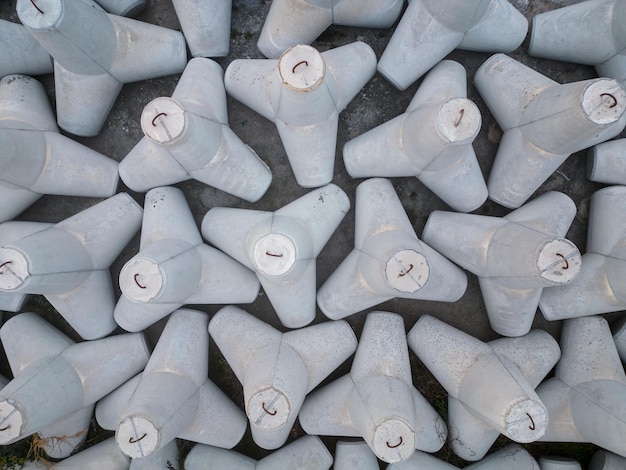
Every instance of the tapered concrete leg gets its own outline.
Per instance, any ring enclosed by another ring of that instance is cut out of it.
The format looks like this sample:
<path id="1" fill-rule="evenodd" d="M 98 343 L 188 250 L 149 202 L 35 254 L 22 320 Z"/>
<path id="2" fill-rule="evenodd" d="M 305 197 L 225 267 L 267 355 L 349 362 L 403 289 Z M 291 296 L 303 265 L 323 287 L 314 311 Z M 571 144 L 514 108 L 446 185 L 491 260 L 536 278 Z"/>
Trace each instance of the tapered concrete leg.
<path id="1" fill-rule="evenodd" d="M 48 53 L 27 30 L 23 25 L 4 20 L 0 20 L 0 44 L 2 44 L 4 52 L 0 60 L 0 76 L 4 77 L 11 74 L 38 75 L 51 73 L 53 69 L 52 59 Z"/>
<path id="2" fill-rule="evenodd" d="M 397 89 L 404 90 L 434 66 L 450 52 L 458 47 L 472 50 L 509 52 L 515 50 L 525 38 L 528 27 L 526 19 L 509 2 L 497 0 L 475 0 L 469 1 L 450 0 L 436 2 L 432 0 L 421 0 L 411 3 L 404 13 L 379 62 L 378 69 Z"/>
<path id="3" fill-rule="evenodd" d="M 174 440 L 165 445 L 159 450 L 144 458 L 134 459 L 131 460 L 129 470 L 150 470 L 163 468 L 169 470 L 178 470 L 181 468 L 178 463 L 179 459 L 179 455 L 177 442 Z"/>
<path id="4" fill-rule="evenodd" d="M 352 469 L 373 470 L 377 470 L 379 467 L 377 458 L 365 442 L 361 441 L 339 441 L 336 446 L 335 452 L 334 467 L 335 470 L 348 470 Z"/>
<path id="5" fill-rule="evenodd" d="M 231 22 L 231 12 L 232 4 L 231 0 L 224 1 L 220 0 L 207 1 L 189 0 L 175 0 L 173 4 L 191 53 L 193 57 L 218 57 L 227 56 L 229 49 Z"/>
<path id="6" fill-rule="evenodd" d="M 592 181 L 614 185 L 622 185 L 626 184 L 626 139 L 617 139 L 596 145 L 589 150 L 587 157 L 587 177 Z"/>
<path id="7" fill-rule="evenodd" d="M 97 0 L 98 3 L 106 10 L 110 13 L 121 16 L 131 17 L 135 17 L 141 13 L 144 9 L 146 4 L 146 0 Z"/>
<path id="8" fill-rule="evenodd" d="M 71 455 L 77 447 L 85 442 L 91 425 L 95 406 L 91 404 L 79 410 L 58 422 L 41 430 L 37 433 L 39 438 L 38 447 L 48 456 L 52 458 L 59 459 L 65 458 Z"/>
<path id="9" fill-rule="evenodd" d="M 130 461 L 119 449 L 113 438 L 111 438 L 88 448 L 60 462 L 55 462 L 55 468 L 64 470 L 85 469 L 92 467 L 96 461 L 99 469 L 106 470 L 129 470 Z M 46 468 L 44 464 L 37 462 L 27 461 L 22 468 L 26 470 L 42 470 Z"/>
<path id="10" fill-rule="evenodd" d="M 582 470 L 581 465 L 575 460 L 567 458 L 562 457 L 548 456 L 543 456 L 539 458 L 539 465 L 541 470 Z"/>
<path id="11" fill-rule="evenodd" d="M 589 470 L 618 470 L 626 465 L 626 458 L 607 451 L 602 449 L 600 449 L 594 453 L 590 462 L 589 463 Z"/>

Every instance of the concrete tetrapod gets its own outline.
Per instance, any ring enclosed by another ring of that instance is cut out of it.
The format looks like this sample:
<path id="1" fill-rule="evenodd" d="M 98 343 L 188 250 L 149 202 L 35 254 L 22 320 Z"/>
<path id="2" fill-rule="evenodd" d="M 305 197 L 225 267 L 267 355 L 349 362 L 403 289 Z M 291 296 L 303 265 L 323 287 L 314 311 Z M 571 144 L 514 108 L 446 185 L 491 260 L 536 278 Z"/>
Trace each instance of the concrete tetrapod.
<path id="1" fill-rule="evenodd" d="M 490 52 L 512 52 L 520 46 L 525 38 L 528 30 L 528 21 L 517 9 L 506 0 L 411 0 L 384 51 L 378 64 L 378 71 L 398 89 L 403 90 L 407 88 L 456 48 L 473 51 Z"/>
<path id="2" fill-rule="evenodd" d="M 581 269 L 581 254 L 575 245 L 564 237 L 576 214 L 576 207 L 572 200 L 563 193 L 547 192 L 502 218 L 481 215 L 436 211 L 430 214 L 422 235 L 423 240 L 446 257 L 477 276 L 491 326 L 498 333 L 505 336 L 522 336 L 530 331 L 542 291 L 553 289 L 574 279 Z"/>
<path id="3" fill-rule="evenodd" d="M 208 377 L 208 350 L 209 346 L 208 315 L 203 312 L 185 309 L 179 309 L 171 315 L 142 374 L 127 383 L 100 401 L 96 409 L 97 422 L 104 428 L 116 431 L 115 438 L 122 452 L 132 458 L 141 460 L 161 450 L 177 437 L 218 447 L 233 448 L 241 439 L 246 429 L 246 419 L 241 411 Z"/>
<path id="4" fill-rule="evenodd" d="M 209 210 L 202 221 L 201 231 L 205 239 L 247 267 L 255 271 L 282 324 L 289 328 L 297 328 L 307 325 L 315 319 L 316 309 L 316 258 L 349 210 L 350 201 L 342 189 L 332 183 L 306 194 L 275 212 L 269 212 L 236 208 L 216 207 Z"/>
<path id="5" fill-rule="evenodd" d="M 483 458 L 500 433 L 519 443 L 529 443 L 538 440 L 546 431 L 548 424 L 548 411 L 534 390 L 560 358 L 560 351 L 557 343 L 546 331 L 534 330 L 520 338 L 504 338 L 485 343 L 428 315 L 423 315 L 408 333 L 408 345 L 448 392 L 448 424 L 450 432 L 450 445 L 455 454 L 466 460 L 475 461 Z"/>
<path id="6" fill-rule="evenodd" d="M 277 0 L 272 3 L 259 37 L 257 45 L 259 50 L 268 58 L 277 58 L 287 49 L 298 44 L 310 44 L 317 38 L 332 24 L 347 26 L 374 28 L 390 28 L 400 15 L 404 2 L 402 0 Z"/>
<path id="7" fill-rule="evenodd" d="M 481 206 L 487 198 L 487 188 L 472 145 L 481 127 L 481 115 L 476 105 L 467 98 L 466 73 L 464 67 L 455 62 L 447 60 L 439 63 L 425 78 L 405 113 L 347 142 L 343 149 L 343 158 L 347 172 L 353 178 L 377 176 L 387 177 L 414 176 L 457 212 L 470 212 Z"/>
<path id="8" fill-rule="evenodd" d="M 550 415 L 550 420 L 545 435 L 539 440 L 549 442 L 590 442 L 626 458 L 626 455 L 626 375 L 613 341 L 608 323 L 604 318 L 596 315 L 565 320 L 561 335 L 562 356 L 556 368 L 554 377 L 541 384 L 537 389 L 537 393 L 545 405 Z"/>
<path id="9" fill-rule="evenodd" d="M 589 149 L 587 156 L 587 176 L 591 181 L 615 185 L 626 185 L 626 139 L 616 139 L 610 141 L 604 142 Z"/>
<path id="10" fill-rule="evenodd" d="M 220 57 L 228 55 L 230 43 L 232 0 L 173 0 L 172 2 L 192 57 Z"/>
<path id="11" fill-rule="evenodd" d="M 0 44 L 3 49 L 3 53 L 0 57 L 0 78 L 12 74 L 39 75 L 52 73 L 53 69 L 53 61 L 49 54 L 23 25 L 0 19 Z"/>
<path id="12" fill-rule="evenodd" d="M 541 470 L 535 459 L 523 448 L 516 444 L 511 444 L 490 454 L 478 462 L 464 467 L 467 470 L 501 470 L 506 468 L 508 470 Z M 386 470 L 419 470 L 423 469 L 434 470 L 456 470 L 459 468 L 442 461 L 431 455 L 418 451 L 406 461 L 389 465 Z"/>
<path id="13" fill-rule="evenodd" d="M 184 463 L 185 470 L 269 470 L 286 469 L 329 470 L 333 462 L 332 456 L 320 439 L 316 436 L 305 436 L 296 440 L 258 461 L 236 452 L 203 445 L 196 445 L 188 454 Z"/>
<path id="14" fill-rule="evenodd" d="M 209 59 L 195 58 L 188 63 L 171 97 L 160 97 L 150 102 L 144 109 L 141 116 L 141 126 L 145 135 L 121 162 L 119 170 L 121 178 L 128 187 L 136 191 L 146 191 L 152 188 L 181 182 L 191 178 L 251 202 L 259 200 L 269 187 L 272 177 L 270 170 L 251 148 L 244 144 L 228 125 L 226 94 L 223 83 L 223 71 L 217 63 Z"/>
<path id="15" fill-rule="evenodd" d="M 54 66 L 57 120 L 62 129 L 81 136 L 93 136 L 98 134 L 123 84 L 181 72 L 187 63 L 186 42 L 180 32 L 120 16 L 107 13 L 90 0 L 17 0 L 17 12 L 20 20 L 54 59 Z"/>
<path id="16" fill-rule="evenodd" d="M 378 458 L 389 463 L 399 462 L 408 459 L 416 449 L 431 452 L 437 452 L 445 443 L 447 432 L 445 423 L 428 402 L 413 385 L 403 318 L 399 315 L 386 312 L 372 312 L 367 316 L 356 354 L 349 374 L 314 392 L 306 400 L 300 412 L 299 420 L 304 431 L 310 434 L 352 437 L 362 437 Z"/>
<path id="17" fill-rule="evenodd" d="M 364 181 L 356 189 L 355 248 L 328 278 L 319 290 L 317 296 L 318 305 L 324 314 L 331 319 L 340 319 L 393 298 L 403 298 L 455 302 L 462 296 L 467 286 L 467 277 L 463 271 L 427 245 L 419 240 L 397 194 L 389 180 L 377 178 Z"/>
<path id="18" fill-rule="evenodd" d="M 596 191 L 592 196 L 590 202 L 586 253 L 582 256 L 582 266 L 580 274 L 568 284 L 544 290 L 540 298 L 539 307 L 547 320 L 557 320 L 624 310 L 626 306 L 626 285 L 623 280 L 626 275 L 626 186 L 612 186 Z"/>
<path id="19" fill-rule="evenodd" d="M 613 78 L 622 82 L 626 81 L 626 4 L 621 0 L 588 0 L 533 16 L 528 52 L 531 56 L 595 66 L 598 76 Z"/>
<path id="20" fill-rule="evenodd" d="M 86 437 L 86 431 L 89 427 L 94 404 L 99 400 L 142 370 L 148 361 L 149 352 L 143 335 L 138 333 L 113 336 L 102 339 L 75 344 L 34 313 L 23 313 L 8 320 L 0 330 L 0 337 L 15 378 L 0 391 L 0 443 L 9 444 L 55 424 L 71 415 L 82 414 L 82 424 L 74 434 L 54 436 L 62 447 L 69 445 L 72 449 L 63 448 L 61 453 L 67 454 Z M 47 433 L 49 441 L 53 441 L 51 433 Z M 29 336 L 29 341 L 24 341 L 25 336 Z M 73 424 L 80 424 L 78 418 Z"/>
<path id="21" fill-rule="evenodd" d="M 475 74 L 474 83 L 504 133 L 498 148 L 495 160 L 488 179 L 489 198 L 505 207 L 516 208 L 523 204 L 571 154 L 613 138 L 623 130 L 626 123 L 626 90 L 615 79 L 599 78 L 564 84 L 560 84 L 503 54 L 496 54 L 485 61 Z"/>
<path id="22" fill-rule="evenodd" d="M 294 424 L 306 395 L 336 369 L 356 350 L 357 342 L 351 327 L 343 321 L 321 323 L 295 331 L 282 333 L 237 307 L 229 306 L 221 309 L 209 322 L 209 332 L 243 387 L 244 403 L 255 443 L 265 449 L 277 449 L 285 443 Z"/>
<path id="23" fill-rule="evenodd" d="M 299 185 L 305 187 L 318 187 L 329 183 L 333 180 L 339 114 L 376 72 L 376 57 L 372 49 L 365 43 L 355 42 L 321 53 L 309 45 L 296 45 L 286 50 L 278 59 L 237 59 L 230 63 L 225 73 L 225 86 L 229 94 L 267 119 L 275 123 L 292 169 Z"/>
<path id="24" fill-rule="evenodd" d="M 360 440 L 358 441 L 341 441 L 337 442 L 335 450 L 335 456 L 333 470 L 352 470 L 356 469 L 363 470 L 379 470 L 379 465 L 378 460 L 366 442 Z"/>
<path id="25" fill-rule="evenodd" d="M 253 272 L 220 251 L 203 243 L 202 237 L 181 190 L 173 187 L 164 187 L 151 190 L 146 194 L 139 252 L 124 265 L 119 276 L 119 283 L 122 294 L 115 307 L 114 317 L 118 325 L 128 331 L 141 331 L 185 304 L 216 304 L 249 303 L 255 300 L 259 291 L 259 280 Z"/>
<path id="26" fill-rule="evenodd" d="M 42 294 L 83 339 L 94 339 L 103 337 L 114 331 L 118 326 L 114 319 L 115 298 L 109 268 L 140 228 L 142 213 L 141 207 L 126 193 L 120 193 L 54 225 L 28 222 L 6 222 L 0 226 L 0 232 L 5 238 L 0 238 L 0 299 L 14 306 L 22 304 L 24 294 Z M 8 310 L 2 304 L 1 309 Z"/>
<path id="27" fill-rule="evenodd" d="M 2 203 L 0 210 L 0 223 L 14 218 L 44 194 L 93 197 L 109 197 L 115 194 L 119 182 L 118 165 L 116 161 L 101 154 L 60 134 L 46 93 L 42 85 L 33 78 L 22 75 L 9 75 L 0 79 L 0 150 L 0 199 Z"/>

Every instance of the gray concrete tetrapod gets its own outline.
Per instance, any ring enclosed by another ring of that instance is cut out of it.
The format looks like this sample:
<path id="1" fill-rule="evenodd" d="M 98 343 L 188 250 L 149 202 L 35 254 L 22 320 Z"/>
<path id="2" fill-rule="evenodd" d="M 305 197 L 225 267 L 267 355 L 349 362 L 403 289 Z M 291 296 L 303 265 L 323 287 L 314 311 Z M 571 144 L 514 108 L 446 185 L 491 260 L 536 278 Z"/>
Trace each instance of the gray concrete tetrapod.
<path id="1" fill-rule="evenodd" d="M 258 461 L 237 452 L 222 449 L 215 447 L 200 445 L 193 447 L 185 459 L 184 466 L 185 470 L 269 470 L 306 468 L 308 470 L 329 470 L 333 462 L 332 456 L 318 436 L 305 436 L 296 440 Z"/>
<path id="2" fill-rule="evenodd" d="M 192 57 L 220 57 L 228 55 L 230 46 L 231 18 L 232 0 L 173 0 L 173 5 Z"/>
<path id="3" fill-rule="evenodd" d="M 306 395 L 356 351 L 356 338 L 350 326 L 343 321 L 321 323 L 299 330 L 282 333 L 237 307 L 229 306 L 221 309 L 209 322 L 209 332 L 243 387 L 244 404 L 255 443 L 265 449 L 277 449 L 285 443 L 294 424 Z"/>
<path id="4" fill-rule="evenodd" d="M 355 248 L 329 277 L 318 291 L 317 302 L 323 313 L 331 319 L 339 319 L 394 298 L 401 298 L 455 302 L 465 293 L 468 279 L 462 270 L 417 238 L 412 225 L 391 183 L 385 179 L 376 178 L 367 180 L 357 187 L 356 196 Z"/>
<path id="5" fill-rule="evenodd" d="M 363 438 L 378 458 L 389 463 L 400 462 L 410 457 L 416 449 L 431 452 L 437 452 L 445 443 L 447 432 L 445 422 L 413 385 L 404 322 L 400 315 L 386 312 L 372 312 L 367 316 L 354 360 L 349 374 L 314 392 L 306 400 L 300 412 L 299 421 L 305 432 L 312 434 Z"/>
<path id="6" fill-rule="evenodd" d="M 621 0 L 587 0 L 536 15 L 532 20 L 528 52 L 531 56 L 595 66 L 598 76 L 613 78 L 622 82 L 626 81 L 626 4 Z"/>
<path id="7" fill-rule="evenodd" d="M 15 378 L 0 391 L 0 443 L 8 444 L 46 428 L 83 409 L 91 406 L 142 370 L 148 361 L 149 351 L 143 335 L 138 333 L 126 334 L 75 344 L 34 313 L 22 313 L 6 322 L 0 330 L 0 336 Z M 76 446 L 85 436 L 85 432 L 79 432 L 74 435 L 56 437 Z M 90 421 L 87 415 L 86 426 L 81 431 L 88 429 Z"/>
<path id="8" fill-rule="evenodd" d="M 403 90 L 407 88 L 456 48 L 474 51 L 489 52 L 512 52 L 520 46 L 525 38 L 528 28 L 528 21 L 517 9 L 506 0 L 412 0 L 409 4 L 384 51 L 378 64 L 378 71 L 398 89 Z"/>
<path id="9" fill-rule="evenodd" d="M 516 208 L 523 204 L 571 154 L 605 141 L 616 136 L 623 130 L 626 123 L 626 91 L 620 83 L 613 79 L 599 78 L 564 84 L 560 84 L 519 62 L 503 54 L 496 54 L 485 61 L 475 74 L 474 84 L 501 128 L 504 131 L 488 181 L 489 198 L 505 207 Z"/>
<path id="10" fill-rule="evenodd" d="M 17 13 L 22 23 L 51 55 L 54 59 L 54 66 L 57 120 L 62 129 L 81 136 L 92 136 L 98 134 L 123 84 L 182 72 L 187 61 L 186 45 L 182 33 L 124 17 L 110 14 L 90 0 L 17 0 Z"/>
<path id="11" fill-rule="evenodd" d="M 287 49 L 298 44 L 310 44 L 317 38 L 332 24 L 357 27 L 378 28 L 390 28 L 400 15 L 404 2 L 403 0 L 336 0 L 332 1 L 324 0 L 275 0 L 272 4 L 266 18 L 257 43 L 258 48 L 267 58 L 277 58 Z"/>
<path id="12" fill-rule="evenodd" d="M 220 251 L 203 243 L 202 237 L 181 190 L 173 187 L 163 187 L 151 190 L 146 194 L 145 201 L 139 252 L 127 262 L 120 271 L 119 280 L 121 295 L 115 307 L 114 316 L 116 323 L 129 332 L 141 331 L 185 304 L 216 304 L 251 303 L 258 297 L 259 283 L 257 276 L 250 270 Z"/>
<path id="13" fill-rule="evenodd" d="M 619 311 L 626 309 L 626 285 L 623 280 L 626 275 L 626 186 L 611 186 L 597 191 L 592 195 L 590 203 L 586 253 L 582 257 L 582 267 L 579 275 L 568 284 L 544 290 L 540 298 L 539 307 L 547 320 L 560 320 L 568 318 Z"/>
<path id="14" fill-rule="evenodd" d="M 615 185 L 626 185 L 626 139 L 622 138 L 601 143 L 589 149 L 587 156 L 587 176 L 591 181 Z"/>
<path id="15" fill-rule="evenodd" d="M 101 154 L 60 134 L 56 124 L 56 120 L 43 86 L 36 80 L 23 75 L 9 75 L 0 79 L 0 101 L 2 105 L 0 112 L 0 196 L 2 203 L 0 210 L 0 222 L 12 219 L 44 194 L 93 197 L 109 197 L 115 194 L 119 182 L 118 165 L 116 161 Z"/>
<path id="16" fill-rule="evenodd" d="M 278 59 L 237 59 L 230 63 L 225 73 L 225 86 L 230 95 L 267 119 L 275 123 L 293 172 L 299 185 L 306 187 L 318 187 L 329 183 L 333 180 L 338 127 L 338 116 L 375 73 L 376 57 L 373 50 L 364 42 L 355 42 L 320 53 L 309 45 L 296 45 L 286 50 Z"/>
<path id="17" fill-rule="evenodd" d="M 316 312 L 316 258 L 349 210 L 350 201 L 342 189 L 332 183 L 308 193 L 274 212 L 222 207 L 215 207 L 209 210 L 202 221 L 201 232 L 206 240 L 247 267 L 255 271 L 282 324 L 289 328 L 298 328 L 313 322 Z"/>
<path id="18" fill-rule="evenodd" d="M 588 470 L 623 470 L 626 466 L 626 458 L 607 451 L 602 448 L 594 453 L 589 464 Z"/>
<path id="19" fill-rule="evenodd" d="M 537 389 L 537 393 L 545 405 L 550 415 L 550 422 L 541 441 L 552 442 L 590 442 L 626 458 L 626 375 L 613 341 L 608 323 L 604 318 L 597 316 L 587 316 L 565 320 L 561 335 L 562 356 L 555 370 L 554 377 L 541 384 Z"/>
<path id="20" fill-rule="evenodd" d="M 112 437 L 103 441 L 77 453 L 59 462 L 54 462 L 54 470 L 129 470 L 130 463 L 130 459 L 122 453 Z M 48 470 L 50 467 L 50 462 L 31 461 L 26 461 L 21 470 Z"/>
<path id="21" fill-rule="evenodd" d="M 552 289 L 571 281 L 581 270 L 581 254 L 575 245 L 564 237 L 576 213 L 576 207 L 572 200 L 563 193 L 547 192 L 502 218 L 472 214 L 462 214 L 437 210 L 430 214 L 422 235 L 423 240 L 446 257 L 477 276 L 491 326 L 498 333 L 505 336 L 522 336 L 530 331 L 542 291 Z M 460 238 L 466 241 L 460 244 Z"/>
<path id="22" fill-rule="evenodd" d="M 481 206 L 487 198 L 487 188 L 472 145 L 481 127 L 481 116 L 477 106 L 467 98 L 466 73 L 464 67 L 455 62 L 447 60 L 439 63 L 424 79 L 405 113 L 347 142 L 343 149 L 343 157 L 347 173 L 354 178 L 377 176 L 386 177 L 414 176 L 457 212 L 470 212 Z"/>
<path id="23" fill-rule="evenodd" d="M 539 466 L 531 454 L 518 444 L 511 444 L 490 454 L 478 462 L 464 467 L 467 470 L 501 470 L 506 468 L 508 470 L 540 470 Z M 458 467 L 442 461 L 433 456 L 423 452 L 416 452 L 411 458 L 403 462 L 389 465 L 386 470 L 419 470 L 423 469 L 434 470 L 458 470 Z"/>
<path id="24" fill-rule="evenodd" d="M 408 344 L 448 393 L 448 423 L 450 434 L 450 445 L 455 454 L 466 460 L 475 461 L 483 458 L 500 433 L 516 442 L 527 443 L 536 441 L 544 434 L 548 425 L 548 411 L 534 390 L 557 362 L 560 356 L 559 345 L 547 332 L 535 330 L 520 338 L 504 338 L 485 343 L 428 315 L 423 315 L 408 333 Z"/>
<path id="25" fill-rule="evenodd" d="M 145 135 L 120 163 L 119 169 L 121 178 L 127 186 L 135 191 L 146 191 L 155 187 L 174 184 L 191 178 L 251 202 L 259 200 L 267 190 L 272 180 L 271 171 L 252 149 L 243 143 L 228 125 L 226 94 L 223 83 L 223 71 L 217 63 L 209 59 L 195 58 L 188 63 L 171 97 L 158 97 L 145 106 L 141 116 L 141 126 Z"/>
<path id="26" fill-rule="evenodd" d="M 360 440 L 355 441 L 338 441 L 336 445 L 333 470 L 352 470 L 356 469 L 363 470 L 379 470 L 379 465 L 377 457 L 372 451 L 366 442 Z"/>
<path id="27" fill-rule="evenodd" d="M 52 73 L 53 69 L 53 61 L 49 54 L 33 36 L 29 32 L 23 25 L 0 19 L 0 44 L 4 52 L 0 57 L 0 78 L 12 74 L 39 75 Z"/>
<path id="28" fill-rule="evenodd" d="M 15 302 L 27 294 L 42 294 L 84 340 L 105 337 L 118 327 L 113 316 L 115 304 L 114 292 L 109 268 L 140 228 L 142 213 L 141 207 L 126 193 L 119 193 L 57 224 L 40 224 L 25 222 L 7 222 L 6 239 L 0 241 L 0 294 L 9 302 Z"/>
<path id="29" fill-rule="evenodd" d="M 174 312 L 169 319 L 142 374 L 131 380 L 99 402 L 96 409 L 97 422 L 105 429 L 116 430 L 115 438 L 122 452 L 133 459 L 141 460 L 160 451 L 177 437 L 196 442 L 226 448 L 233 448 L 242 438 L 247 426 L 244 414 L 208 377 L 209 350 L 208 315 L 203 312 L 185 309 L 181 309 Z"/>

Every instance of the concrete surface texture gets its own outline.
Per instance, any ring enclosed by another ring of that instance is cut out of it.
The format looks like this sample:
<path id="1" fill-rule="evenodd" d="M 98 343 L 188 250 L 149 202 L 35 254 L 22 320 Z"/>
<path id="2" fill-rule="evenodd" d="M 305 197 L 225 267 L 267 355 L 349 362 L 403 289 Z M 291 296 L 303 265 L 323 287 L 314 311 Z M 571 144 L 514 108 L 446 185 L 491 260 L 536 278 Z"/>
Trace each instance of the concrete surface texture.
<path id="1" fill-rule="evenodd" d="M 422 78 L 401 92 L 380 74 L 376 73 L 339 115 L 336 154 L 332 181 L 350 197 L 351 208 L 317 258 L 317 288 L 322 285 L 354 248 L 355 204 L 355 188 L 364 180 L 351 178 L 344 167 L 342 149 L 346 142 L 404 113 L 419 87 Z M 273 179 L 268 191 L 258 202 L 251 203 L 194 180 L 179 183 L 175 186 L 183 191 L 198 228 L 206 213 L 213 207 L 241 208 L 273 212 L 309 192 L 297 184 L 275 124 L 228 96 L 228 123 L 236 135 L 256 152 L 272 171 Z M 180 78 L 180 74 L 127 84 L 121 91 L 100 133 L 94 137 L 78 137 L 64 133 L 82 144 L 120 162 L 143 137 L 140 120 L 144 107 L 155 98 L 171 96 Z M 402 314 L 407 332 L 423 314 L 429 314 L 483 341 L 499 338 L 490 326 L 476 276 L 468 272 L 468 288 L 457 302 L 441 302 L 395 298 L 378 305 L 374 309 Z M 548 191 L 559 191 L 568 195 L 576 204 L 576 215 L 566 235 L 583 253 L 586 245 L 589 200 L 593 193 L 605 185 L 587 180 L 585 150 L 572 155 L 538 188 L 533 197 Z M 456 50 L 445 56 L 466 68 L 468 84 L 467 97 L 477 105 L 482 117 L 482 125 L 473 145 L 483 176 L 488 177 L 503 133 L 472 83 L 476 70 L 493 54 Z M 233 60 L 263 58 L 257 47 L 257 42 L 271 4 L 271 0 L 233 0 L 230 51 L 227 56 L 214 59 L 225 69 Z M 419 238 L 431 211 L 451 209 L 415 177 L 399 177 L 390 179 Z M 357 41 L 369 44 L 379 60 L 397 23 L 391 29 L 373 29 L 331 25 L 312 45 L 321 52 Z M 46 195 L 17 217 L 17 220 L 57 223 L 99 202 L 100 198 L 54 196 Z M 527 53 L 529 37 L 509 56 L 561 84 L 596 78 L 594 67 L 531 57 Z M 243 407 L 242 387 L 216 346 L 211 341 L 209 376 L 234 402 Z M 445 413 L 445 391 L 415 356 L 410 354 L 414 385 L 441 413 Z M 137 19 L 180 31 L 180 24 L 171 0 L 150 0 Z M 46 301 L 43 297 L 33 295 L 23 310 L 38 312 L 75 340 L 81 340 Z M 576 0 L 511 0 L 512 4 L 528 19 L 539 13 L 580 2 Z M 282 331 L 286 331 L 267 297 L 262 290 L 255 302 L 245 306 L 245 310 Z M 122 252 L 110 269 L 116 280 L 123 265 L 139 252 L 139 235 Z M 257 461 L 269 453 L 255 445 L 248 430 L 244 439 L 235 449 Z M 532 324 L 558 338 L 561 330 L 561 321 L 546 321 L 538 311 Z M 488 199 L 474 214 L 501 217 L 509 213 L 508 209 Z M 545 452 L 580 456 L 580 448 L 535 446 L 527 447 L 538 456 Z M 0 18 L 18 23 L 15 0 L 0 2 Z M 359 337 L 367 314 L 372 308 L 346 318 Z M 51 74 L 35 77 L 43 83 L 54 106 L 54 81 Z M 154 345 L 164 326 L 164 319 L 147 329 L 149 340 Z M 351 361 L 347 361 L 321 385 L 327 384 L 349 372 Z M 458 466 L 464 466 L 447 447 L 438 456 Z M 133 192 L 121 183 L 118 191 L 126 191 L 143 206 L 145 193 Z M 222 305 L 193 305 L 213 316 Z M 297 422 L 288 441 L 305 435 Z M 326 321 L 326 317 L 317 309 L 314 324 Z M 329 449 L 334 449 L 336 439 L 323 438 Z M 620 312 L 605 316 L 612 322 L 619 317 Z M 182 442 L 183 455 L 192 445 Z M 494 445 L 501 446 L 509 442 L 501 439 Z M 10 376 L 6 364 L 0 372 Z M 102 435 L 103 430 L 91 430 Z"/>

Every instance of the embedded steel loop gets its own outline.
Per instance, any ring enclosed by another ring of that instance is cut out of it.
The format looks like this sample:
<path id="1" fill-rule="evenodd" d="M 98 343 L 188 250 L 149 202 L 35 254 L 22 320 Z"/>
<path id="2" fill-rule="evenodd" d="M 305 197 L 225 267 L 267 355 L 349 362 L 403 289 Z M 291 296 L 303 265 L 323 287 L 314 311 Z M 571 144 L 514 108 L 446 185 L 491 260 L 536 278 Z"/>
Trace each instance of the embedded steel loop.
<path id="1" fill-rule="evenodd" d="M 267 256 L 276 257 L 283 257 L 283 254 L 278 254 L 272 253 L 268 251 L 266 253 Z"/>
<path id="2" fill-rule="evenodd" d="M 34 7 L 40 14 L 44 14 L 44 11 L 36 4 L 34 0 L 30 0 L 31 3 Z"/>
<path id="3" fill-rule="evenodd" d="M 167 113 L 163 112 L 162 112 L 160 113 L 159 113 L 155 116 L 154 117 L 151 123 L 155 127 L 158 125 L 154 122 L 160 117 L 163 116 L 167 116 Z"/>
<path id="4" fill-rule="evenodd" d="M 408 269 L 405 271 L 399 274 L 398 277 L 403 277 L 407 275 L 414 267 L 414 265 L 412 264 L 410 264 Z"/>
<path id="5" fill-rule="evenodd" d="M 558 256 L 562 258 L 565 263 L 565 266 L 561 269 L 566 270 L 569 268 L 569 263 L 565 256 L 559 253 L 556 253 L 556 256 Z"/>
<path id="6" fill-rule="evenodd" d="M 455 121 L 454 127 L 458 127 L 460 124 L 463 118 L 465 111 L 465 110 L 463 107 L 460 111 L 460 115 L 456 122 Z"/>
<path id="7" fill-rule="evenodd" d="M 304 64 L 306 66 L 308 66 L 308 61 L 304 60 L 303 60 L 294 65 L 292 69 L 292 73 L 294 73 L 296 72 L 296 68 Z"/>
<path id="8" fill-rule="evenodd" d="M 526 414 L 531 422 L 531 426 L 530 424 L 529 429 L 534 431 L 536 428 L 535 423 L 532 417 L 529 413 L 526 413 Z"/>
<path id="9" fill-rule="evenodd" d="M 147 436 L 147 433 L 144 433 L 142 436 L 136 439 L 135 439 L 131 437 L 128 442 L 131 444 L 132 444 L 136 443 L 140 441 Z"/>
<path id="10" fill-rule="evenodd" d="M 403 439 L 401 435 L 398 443 L 393 445 L 389 444 L 389 442 L 386 442 L 387 447 L 392 448 L 396 448 L 403 444 Z"/>
<path id="11" fill-rule="evenodd" d="M 272 416 L 276 415 L 277 413 L 277 411 L 275 410 L 271 411 L 266 408 L 265 406 L 265 402 L 263 402 L 262 405 L 262 409 L 268 414 Z"/>
<path id="12" fill-rule="evenodd" d="M 139 275 L 139 273 L 136 273 L 134 276 L 134 280 L 138 287 L 140 287 L 142 289 L 146 289 L 147 287 L 139 283 L 139 281 L 137 279 Z"/>
<path id="13" fill-rule="evenodd" d="M 0 269 L 7 265 L 11 263 L 11 261 L 7 261 L 1 264 L 0 265 Z"/>
<path id="14" fill-rule="evenodd" d="M 2 428 L 0 428 L 0 432 L 2 432 L 8 430 L 11 426 L 12 425 L 8 425 Z"/>
<path id="15" fill-rule="evenodd" d="M 615 96 L 609 93 L 603 93 L 599 96 L 602 97 L 607 96 L 611 98 L 613 101 L 613 103 L 608 107 L 611 108 L 617 106 L 617 100 Z"/>

